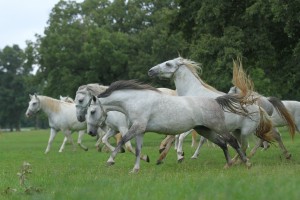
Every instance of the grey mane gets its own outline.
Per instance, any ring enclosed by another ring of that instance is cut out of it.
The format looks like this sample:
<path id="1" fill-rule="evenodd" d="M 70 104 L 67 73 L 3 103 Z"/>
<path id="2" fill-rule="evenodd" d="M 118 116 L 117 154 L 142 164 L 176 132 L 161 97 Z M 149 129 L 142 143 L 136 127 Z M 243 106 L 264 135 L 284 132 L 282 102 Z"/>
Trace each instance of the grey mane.
<path id="1" fill-rule="evenodd" d="M 121 80 L 119 81 L 113 82 L 107 90 L 99 95 L 97 96 L 100 97 L 107 97 L 111 95 L 114 91 L 130 89 L 137 90 L 150 90 L 158 92 L 160 92 L 158 89 L 152 86 L 147 84 L 143 84 L 135 80 Z"/>
<path id="2" fill-rule="evenodd" d="M 90 95 L 94 95 L 96 96 L 104 92 L 108 87 L 106 86 L 101 85 L 97 83 L 90 83 L 92 84 L 83 85 L 78 88 L 77 92 L 80 92 L 86 90 L 90 92 L 92 94 Z"/>

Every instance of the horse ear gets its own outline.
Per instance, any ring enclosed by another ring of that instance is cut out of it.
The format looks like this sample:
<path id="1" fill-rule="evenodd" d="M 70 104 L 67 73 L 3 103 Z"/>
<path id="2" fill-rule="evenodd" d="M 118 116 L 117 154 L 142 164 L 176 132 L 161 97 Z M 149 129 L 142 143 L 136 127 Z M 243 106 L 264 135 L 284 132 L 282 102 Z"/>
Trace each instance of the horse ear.
<path id="1" fill-rule="evenodd" d="M 30 99 L 32 99 L 33 95 L 29 94 Z"/>
<path id="2" fill-rule="evenodd" d="M 34 94 L 35 98 L 37 98 L 37 94 L 35 92 Z"/>

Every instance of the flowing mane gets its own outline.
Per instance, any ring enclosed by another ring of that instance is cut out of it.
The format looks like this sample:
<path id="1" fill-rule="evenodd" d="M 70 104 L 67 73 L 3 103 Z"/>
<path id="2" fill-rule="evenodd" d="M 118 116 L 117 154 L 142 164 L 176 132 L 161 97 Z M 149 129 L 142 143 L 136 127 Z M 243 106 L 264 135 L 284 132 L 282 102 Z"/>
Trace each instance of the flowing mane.
<path id="1" fill-rule="evenodd" d="M 106 86 L 101 85 L 97 83 L 90 83 L 92 84 L 83 85 L 79 87 L 76 93 L 78 93 L 82 92 L 86 90 L 90 92 L 91 94 L 96 96 L 104 92 L 108 87 Z"/>
<path id="2" fill-rule="evenodd" d="M 182 64 L 184 64 L 192 73 L 200 82 L 204 87 L 212 91 L 219 93 L 222 93 L 213 87 L 209 85 L 205 82 L 199 77 L 199 71 L 202 72 L 202 69 L 199 63 L 196 62 L 188 59 L 180 58 L 182 62 Z"/>
<path id="3" fill-rule="evenodd" d="M 113 82 L 107 90 L 99 95 L 97 96 L 100 97 L 107 97 L 111 95 L 114 91 L 121 90 L 131 89 L 136 90 L 152 90 L 157 92 L 161 92 L 158 89 L 152 86 L 147 84 L 143 84 L 138 82 L 135 80 L 121 80 L 119 81 Z"/>
<path id="4" fill-rule="evenodd" d="M 60 112 L 61 108 L 60 105 L 64 103 L 69 104 L 71 103 L 61 101 L 47 96 L 37 95 L 38 98 L 40 102 L 42 107 L 46 107 L 52 111 L 57 113 Z"/>

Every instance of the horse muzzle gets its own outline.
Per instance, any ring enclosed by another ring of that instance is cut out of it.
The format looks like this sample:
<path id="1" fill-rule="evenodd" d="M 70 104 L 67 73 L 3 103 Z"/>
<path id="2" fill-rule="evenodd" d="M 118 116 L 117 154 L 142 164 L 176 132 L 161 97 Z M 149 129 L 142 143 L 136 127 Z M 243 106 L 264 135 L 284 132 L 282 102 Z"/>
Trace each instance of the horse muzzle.
<path id="1" fill-rule="evenodd" d="M 157 76 L 159 74 L 157 70 L 151 69 L 148 71 L 148 76 L 152 78 Z"/>
<path id="2" fill-rule="evenodd" d="M 91 131 L 88 131 L 88 134 L 93 137 L 95 137 L 97 134 L 97 132 L 93 131 L 89 130 Z"/>

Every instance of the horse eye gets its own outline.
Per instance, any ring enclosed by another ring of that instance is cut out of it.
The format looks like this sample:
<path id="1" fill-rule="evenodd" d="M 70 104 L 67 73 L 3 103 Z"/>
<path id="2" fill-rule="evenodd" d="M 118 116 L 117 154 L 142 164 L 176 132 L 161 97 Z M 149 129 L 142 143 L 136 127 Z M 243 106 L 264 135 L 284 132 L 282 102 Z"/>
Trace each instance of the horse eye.
<path id="1" fill-rule="evenodd" d="M 80 99 L 78 100 L 80 104 L 81 103 L 83 102 L 83 99 Z"/>
<path id="2" fill-rule="evenodd" d="M 35 102 L 31 105 L 35 106 L 37 103 Z"/>
<path id="3" fill-rule="evenodd" d="M 92 110 L 90 113 L 93 115 L 94 113 L 95 115 L 95 110 Z"/>
<path id="4" fill-rule="evenodd" d="M 171 67 L 172 66 L 168 61 L 166 64 L 167 67 Z"/>

